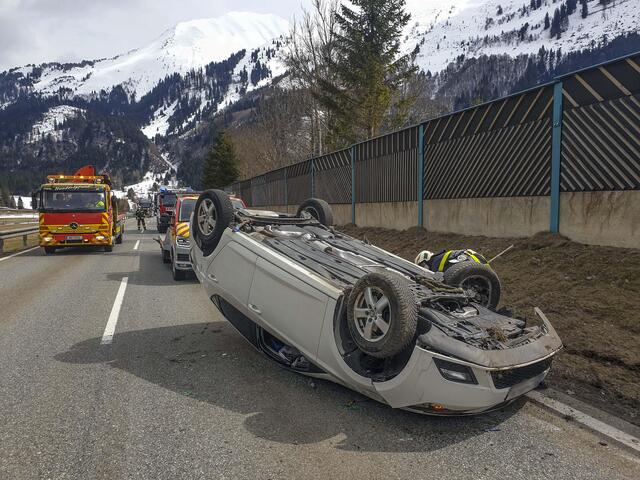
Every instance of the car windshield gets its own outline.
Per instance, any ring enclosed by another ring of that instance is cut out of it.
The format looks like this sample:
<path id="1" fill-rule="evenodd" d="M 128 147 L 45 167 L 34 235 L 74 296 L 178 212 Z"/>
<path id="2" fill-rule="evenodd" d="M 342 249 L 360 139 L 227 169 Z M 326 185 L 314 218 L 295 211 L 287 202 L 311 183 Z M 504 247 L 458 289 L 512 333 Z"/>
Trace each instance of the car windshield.
<path id="1" fill-rule="evenodd" d="M 190 221 L 190 217 L 194 209 L 196 201 L 195 199 L 185 199 L 181 201 L 180 212 L 178 222 L 186 222 Z"/>
<path id="2" fill-rule="evenodd" d="M 51 188 L 43 190 L 42 205 L 43 209 L 49 211 L 106 211 L 105 190 L 99 189 L 68 187 L 64 188 Z"/>
<path id="3" fill-rule="evenodd" d="M 173 193 L 165 193 L 163 196 L 162 200 L 162 204 L 166 207 L 174 207 L 176 203 L 176 195 Z"/>

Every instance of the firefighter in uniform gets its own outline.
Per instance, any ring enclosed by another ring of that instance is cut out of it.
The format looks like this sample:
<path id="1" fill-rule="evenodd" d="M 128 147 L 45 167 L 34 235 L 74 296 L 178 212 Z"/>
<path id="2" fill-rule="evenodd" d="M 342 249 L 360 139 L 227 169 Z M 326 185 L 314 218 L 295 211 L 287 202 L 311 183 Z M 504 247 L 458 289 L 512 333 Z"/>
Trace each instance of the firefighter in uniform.
<path id="1" fill-rule="evenodd" d="M 451 266 L 458 263 L 466 261 L 471 261 L 482 264 L 489 264 L 484 256 L 470 249 L 464 250 L 445 250 L 435 253 L 425 250 L 419 253 L 415 260 L 415 263 L 434 272 L 444 272 Z"/>
<path id="2" fill-rule="evenodd" d="M 138 204 L 137 208 L 136 209 L 136 213 L 137 225 L 138 231 L 141 231 L 141 225 L 142 227 L 142 231 L 146 231 L 145 214 L 144 209 Z"/>

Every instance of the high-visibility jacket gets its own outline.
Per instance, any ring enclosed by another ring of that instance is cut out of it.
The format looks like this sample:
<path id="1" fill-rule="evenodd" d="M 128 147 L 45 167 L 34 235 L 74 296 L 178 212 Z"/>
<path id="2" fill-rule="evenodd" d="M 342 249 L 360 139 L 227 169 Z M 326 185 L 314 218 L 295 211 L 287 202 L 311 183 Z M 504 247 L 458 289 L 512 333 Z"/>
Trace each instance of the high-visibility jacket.
<path id="1" fill-rule="evenodd" d="M 433 255 L 429 261 L 427 266 L 431 271 L 438 272 L 443 272 L 453 265 L 465 261 L 472 261 L 483 264 L 487 264 L 488 262 L 484 256 L 470 249 L 464 250 L 443 250 Z"/>

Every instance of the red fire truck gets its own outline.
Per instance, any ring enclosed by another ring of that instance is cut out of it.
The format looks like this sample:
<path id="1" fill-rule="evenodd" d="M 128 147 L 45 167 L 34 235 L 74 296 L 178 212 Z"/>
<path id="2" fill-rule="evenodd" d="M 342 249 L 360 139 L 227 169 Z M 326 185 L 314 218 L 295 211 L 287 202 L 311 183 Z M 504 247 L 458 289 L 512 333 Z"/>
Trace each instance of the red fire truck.
<path id="1" fill-rule="evenodd" d="M 110 177 L 106 174 L 96 175 L 94 166 L 84 166 L 73 175 L 49 175 L 45 183 L 34 193 L 32 201 L 33 208 L 39 210 L 39 243 L 47 254 L 54 253 L 57 248 L 80 246 L 102 246 L 106 252 L 111 252 L 115 243 L 122 243 L 124 231 L 125 215 L 118 215 L 116 197 L 112 194 Z"/>

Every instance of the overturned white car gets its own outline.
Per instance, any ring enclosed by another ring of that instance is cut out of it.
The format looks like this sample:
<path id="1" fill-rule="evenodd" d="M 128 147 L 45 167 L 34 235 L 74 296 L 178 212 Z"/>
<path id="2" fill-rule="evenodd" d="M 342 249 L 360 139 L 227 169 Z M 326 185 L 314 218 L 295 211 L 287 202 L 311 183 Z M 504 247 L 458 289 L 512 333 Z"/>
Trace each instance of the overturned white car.
<path id="1" fill-rule="evenodd" d="M 332 211 L 324 200 L 311 199 L 301 205 L 296 216 L 244 209 L 235 211 L 226 193 L 209 189 L 199 196 L 192 218 L 191 230 L 194 241 L 190 255 L 195 272 L 213 302 L 242 335 L 260 351 L 286 367 L 309 376 L 329 379 L 393 407 L 431 414 L 466 414 L 483 412 L 507 403 L 536 387 L 548 373 L 553 355 L 562 348 L 561 340 L 543 314 L 531 322 L 506 316 L 475 302 L 474 292 L 443 283 L 441 276 L 372 245 L 332 230 Z"/>

